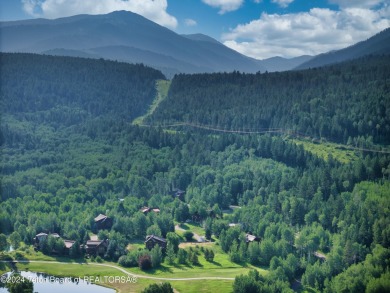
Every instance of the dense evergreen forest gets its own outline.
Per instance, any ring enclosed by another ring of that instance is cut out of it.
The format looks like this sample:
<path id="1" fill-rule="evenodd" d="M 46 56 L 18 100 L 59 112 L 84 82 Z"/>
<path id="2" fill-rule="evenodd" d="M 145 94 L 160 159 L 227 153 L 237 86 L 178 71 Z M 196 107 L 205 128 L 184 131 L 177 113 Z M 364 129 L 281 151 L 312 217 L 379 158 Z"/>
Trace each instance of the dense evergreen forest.
<path id="1" fill-rule="evenodd" d="M 255 273 L 237 277 L 233 287 L 234 292 L 276 292 L 289 292 L 298 279 L 306 289 L 328 292 L 381 292 L 389 290 L 390 246 L 390 155 L 382 152 L 357 152 L 346 162 L 341 162 L 334 153 L 322 158 L 285 135 L 270 135 L 218 133 L 190 128 L 170 129 L 132 125 L 130 121 L 146 112 L 156 93 L 156 80 L 165 78 L 159 72 L 141 65 L 132 65 L 101 60 L 21 54 L 0 54 L 1 104 L 1 189 L 0 234 L 18 235 L 23 242 L 31 244 L 35 235 L 41 232 L 55 233 L 84 244 L 93 228 L 93 219 L 100 213 L 114 218 L 112 229 L 98 232 L 100 238 L 110 237 L 110 246 L 103 258 L 131 266 L 131 255 L 126 251 L 127 244 L 151 234 L 170 238 L 176 224 L 193 218 L 200 222 L 206 232 L 206 238 L 214 240 L 233 262 L 266 268 L 270 272 L 266 277 Z M 260 128 L 288 128 L 313 136 L 321 136 L 341 142 L 362 138 L 374 148 L 377 143 L 386 144 L 390 143 L 390 98 L 389 94 L 390 58 L 369 58 L 315 70 L 280 73 L 179 75 L 174 78 L 167 99 L 156 109 L 149 122 L 185 121 L 216 126 L 227 129 Z M 139 211 L 144 206 L 160 208 L 160 213 L 143 214 Z M 244 235 L 249 232 L 262 240 L 248 244 Z M 171 195 L 178 189 L 186 192 L 182 200 Z M 240 206 L 230 213 L 224 213 L 231 205 Z M 240 224 L 230 228 L 231 223 Z"/>
<path id="2" fill-rule="evenodd" d="M 339 142 L 353 144 L 390 143 L 390 101 L 389 96 L 390 56 L 368 57 L 347 63 L 301 71 L 295 71 L 276 73 L 255 74 L 227 73 L 214 74 L 176 75 L 170 88 L 169 96 L 149 120 L 150 123 L 164 123 L 181 122 L 196 123 L 229 130 L 259 130 L 273 128 L 295 131 L 308 136 L 328 139 Z"/>

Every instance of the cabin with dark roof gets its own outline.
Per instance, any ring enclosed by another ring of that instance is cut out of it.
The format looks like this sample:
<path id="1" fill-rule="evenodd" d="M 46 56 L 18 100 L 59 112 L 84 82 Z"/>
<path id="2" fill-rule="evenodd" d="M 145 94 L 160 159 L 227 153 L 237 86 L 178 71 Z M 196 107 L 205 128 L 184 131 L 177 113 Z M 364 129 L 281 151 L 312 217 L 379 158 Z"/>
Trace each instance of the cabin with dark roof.
<path id="1" fill-rule="evenodd" d="M 167 240 L 161 237 L 160 237 L 153 235 L 147 235 L 146 238 L 145 243 L 145 247 L 149 250 L 154 249 L 152 248 L 156 245 L 158 245 L 164 250 L 165 250 L 167 245 Z"/>
<path id="2" fill-rule="evenodd" d="M 112 218 L 109 217 L 103 214 L 99 214 L 96 218 L 94 218 L 95 229 L 97 230 L 106 229 L 110 229 L 112 226 L 113 222 Z"/>
<path id="3" fill-rule="evenodd" d="M 44 232 L 37 234 L 33 239 L 34 245 L 39 245 L 39 244 L 42 240 L 47 239 L 48 235 L 47 233 L 42 233 Z"/>
<path id="4" fill-rule="evenodd" d="M 172 191 L 172 195 L 174 198 L 178 198 L 179 200 L 184 201 L 184 199 L 185 191 L 178 189 L 176 189 Z"/>
<path id="5" fill-rule="evenodd" d="M 84 245 L 86 253 L 86 254 L 91 255 L 103 255 L 106 253 L 108 246 L 108 239 L 104 240 L 88 240 L 85 246 Z"/>

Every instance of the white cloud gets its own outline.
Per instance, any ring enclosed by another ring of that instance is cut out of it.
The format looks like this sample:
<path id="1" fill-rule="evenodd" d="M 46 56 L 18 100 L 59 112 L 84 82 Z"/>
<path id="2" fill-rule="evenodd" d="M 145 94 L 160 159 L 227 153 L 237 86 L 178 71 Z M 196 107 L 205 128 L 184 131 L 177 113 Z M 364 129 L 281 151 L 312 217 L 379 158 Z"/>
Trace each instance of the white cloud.
<path id="1" fill-rule="evenodd" d="M 219 14 L 224 14 L 224 13 L 236 10 L 241 6 L 244 0 L 203 0 L 201 1 L 208 5 L 220 9 Z"/>
<path id="2" fill-rule="evenodd" d="M 387 3 L 388 0 L 329 0 L 329 3 L 338 5 L 339 6 L 343 8 L 359 7 L 362 8 L 368 8 L 376 6 Z"/>
<path id="3" fill-rule="evenodd" d="M 167 13 L 167 0 L 81 0 L 22 0 L 24 10 L 29 14 L 35 17 L 56 18 L 80 14 L 103 14 L 118 10 L 127 10 L 141 15 L 161 25 L 171 28 L 175 28 L 177 25 L 177 21 L 175 17 Z"/>
<path id="4" fill-rule="evenodd" d="M 262 59 L 274 56 L 293 57 L 306 54 L 314 55 L 332 50 L 343 48 L 370 37 L 376 33 L 390 26 L 390 7 L 384 7 L 376 11 L 364 8 L 349 8 L 338 11 L 334 11 L 329 9 L 313 8 L 308 12 L 304 12 L 293 14 L 271 14 L 263 13 L 259 18 L 248 23 L 239 25 L 222 36 L 225 45 L 241 53 L 258 59 Z"/>
<path id="5" fill-rule="evenodd" d="M 197 22 L 195 20 L 191 19 L 185 19 L 184 22 L 186 26 L 196 26 L 197 24 Z"/>
<path id="6" fill-rule="evenodd" d="M 284 8 L 288 7 L 288 5 L 292 3 L 295 0 L 272 0 L 272 2 L 278 4 L 279 6 Z"/>

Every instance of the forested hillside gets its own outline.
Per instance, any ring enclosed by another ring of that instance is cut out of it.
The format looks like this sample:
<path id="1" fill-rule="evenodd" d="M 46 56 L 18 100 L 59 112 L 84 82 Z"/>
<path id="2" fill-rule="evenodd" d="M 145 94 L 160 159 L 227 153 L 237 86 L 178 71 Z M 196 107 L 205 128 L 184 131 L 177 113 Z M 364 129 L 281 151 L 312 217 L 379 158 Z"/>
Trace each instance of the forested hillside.
<path id="1" fill-rule="evenodd" d="M 28 54 L 10 54 L 2 53 L 0 57 L 2 91 L 2 114 L 25 115 L 24 119 L 37 119 L 41 122 L 53 123 L 55 119 L 59 125 L 69 125 L 100 116 L 109 116 L 130 121 L 145 112 L 155 96 L 155 80 L 165 78 L 159 71 L 140 65 L 132 65 L 110 61 L 63 57 L 57 57 Z"/>
<path id="2" fill-rule="evenodd" d="M 367 143 L 390 143 L 390 99 L 389 94 L 390 56 L 381 57 L 370 57 L 347 63 L 316 69 L 294 72 L 256 74 L 228 73 L 212 74 L 178 75 L 173 79 L 168 98 L 162 103 L 149 122 L 158 123 L 186 122 L 230 130 L 250 130 L 255 131 L 272 128 L 288 129 L 311 137 L 324 138 L 334 141 L 353 144 L 363 140 Z"/>
<path id="3" fill-rule="evenodd" d="M 253 292 L 289 292 L 298 288 L 318 292 L 376 292 L 389 289 L 388 276 L 390 253 L 390 155 L 385 152 L 354 152 L 349 160 L 339 161 L 336 156 L 346 151 L 342 149 L 324 156 L 305 150 L 304 143 L 297 143 L 285 135 L 234 134 L 187 128 L 177 130 L 131 125 L 132 118 L 145 114 L 156 93 L 156 80 L 164 77 L 160 73 L 147 67 L 100 60 L 4 53 L 1 57 L 1 178 L 0 233 L 13 240 L 17 236 L 28 245 L 32 245 L 34 236 L 39 233 L 58 233 L 63 238 L 85 243 L 95 231 L 94 218 L 101 213 L 113 218 L 113 227 L 98 232 L 99 239 L 110 238 L 109 246 L 102 258 L 126 266 L 138 266 L 136 257 L 155 253 L 139 249 L 131 250 L 131 246 L 144 241 L 146 234 L 178 239 L 185 243 L 185 237 L 173 237 L 176 225 L 188 221 L 205 233 L 205 238 L 212 241 L 211 250 L 228 258 L 232 263 L 268 272 L 260 276 L 256 273 L 237 277 L 231 290 L 235 292 L 249 292 L 244 288 L 252 288 Z M 389 143 L 389 59 L 367 58 L 356 62 L 320 69 L 298 72 L 250 75 L 243 74 L 179 75 L 173 80 L 168 97 L 158 105 L 149 122 L 189 121 L 231 129 L 281 127 L 329 138 L 342 142 L 361 137 L 374 143 Z M 184 267 L 188 276 L 194 268 L 202 269 L 192 249 L 169 250 L 162 264 L 154 264 L 155 272 Z M 246 232 L 256 236 L 260 242 L 247 242 Z M 142 207 L 158 208 L 159 212 L 142 213 Z M 179 189 L 186 192 L 181 200 L 172 195 Z M 212 291 L 204 281 L 202 291 Z M 43 251 L 49 255 L 53 251 L 46 247 Z"/>

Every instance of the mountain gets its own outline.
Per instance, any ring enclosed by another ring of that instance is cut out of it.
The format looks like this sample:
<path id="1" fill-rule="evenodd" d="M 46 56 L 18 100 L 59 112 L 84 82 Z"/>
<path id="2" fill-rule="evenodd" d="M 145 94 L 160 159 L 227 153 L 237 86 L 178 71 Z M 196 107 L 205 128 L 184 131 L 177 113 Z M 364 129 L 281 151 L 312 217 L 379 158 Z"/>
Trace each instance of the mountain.
<path id="1" fill-rule="evenodd" d="M 390 54 L 390 28 L 388 28 L 366 40 L 356 44 L 340 50 L 332 51 L 327 53 L 321 54 L 302 64 L 296 67 L 296 69 L 305 69 L 312 68 L 345 61 L 355 59 L 367 55 L 371 55 Z"/>
<path id="2" fill-rule="evenodd" d="M 1 43 L 0 48 L 2 52 L 25 52 L 97 58 L 104 58 L 135 63 L 143 63 L 162 70 L 168 75 L 180 72 L 187 73 L 228 71 L 256 72 L 265 70 L 256 60 L 243 55 L 225 46 L 212 38 L 202 35 L 192 35 L 182 36 L 139 15 L 128 11 L 118 11 L 103 15 L 79 15 L 51 20 L 45 19 L 37 19 L 20 21 L 0 22 Z"/>
<path id="3" fill-rule="evenodd" d="M 258 132 L 271 129 L 275 131 L 293 130 L 300 134 L 345 143 L 359 136 L 371 137 L 375 143 L 390 143 L 390 137 L 387 132 L 390 126 L 389 104 L 390 96 L 386 83 L 390 74 L 390 56 L 367 56 L 318 69 L 314 69 L 257 74 L 225 73 L 181 75 L 175 76 L 172 80 L 168 96 L 145 122 L 166 125 L 178 123 L 186 123 L 211 129 L 217 128 L 228 131 Z"/>
<path id="4" fill-rule="evenodd" d="M 266 69 L 268 72 L 285 71 L 291 70 L 300 65 L 312 59 L 313 57 L 314 56 L 306 55 L 305 55 L 297 57 L 288 59 L 289 58 L 278 57 L 280 56 L 272 57 L 267 59 L 261 60 L 258 61 L 258 64 Z"/>

